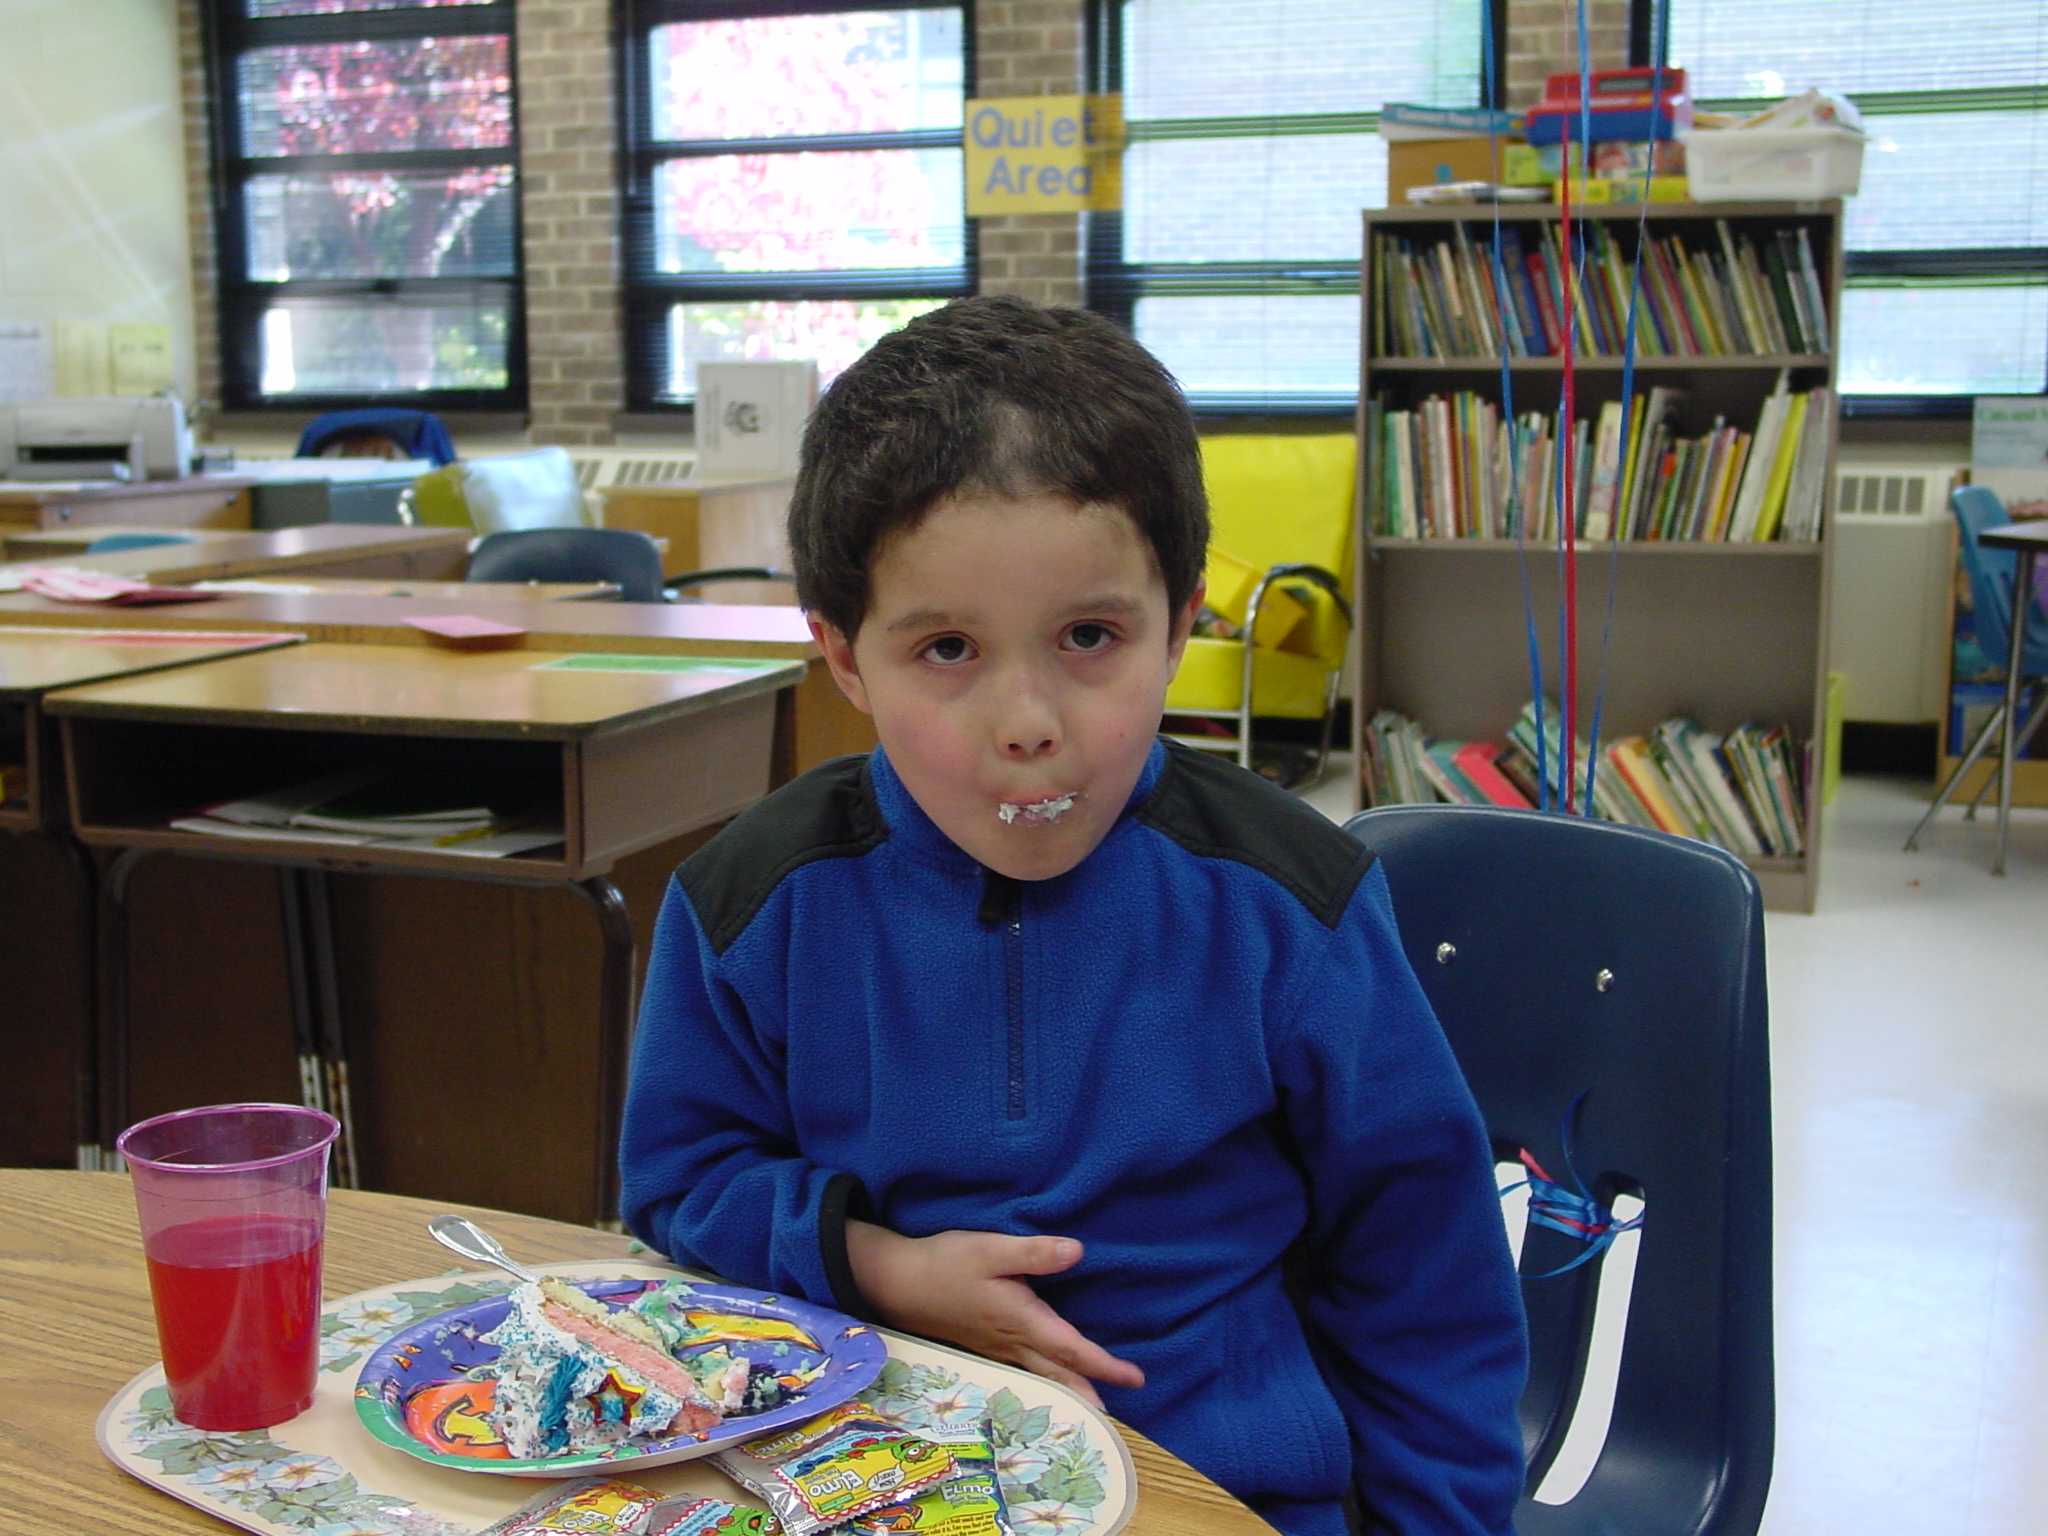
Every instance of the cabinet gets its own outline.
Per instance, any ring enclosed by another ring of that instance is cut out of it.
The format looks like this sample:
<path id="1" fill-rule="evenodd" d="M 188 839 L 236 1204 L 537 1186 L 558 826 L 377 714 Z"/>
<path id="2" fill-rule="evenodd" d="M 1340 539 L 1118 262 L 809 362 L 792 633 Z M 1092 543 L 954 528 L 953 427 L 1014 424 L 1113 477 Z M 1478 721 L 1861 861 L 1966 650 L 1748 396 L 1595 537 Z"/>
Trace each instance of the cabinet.
<path id="1" fill-rule="evenodd" d="M 1581 294 L 1574 414 L 1587 426 L 1580 491 L 1559 498 L 1549 468 L 1531 472 L 1520 449 L 1521 485 L 1549 485 L 1553 508 L 1563 499 L 1580 507 L 1577 557 L 1578 733 L 1585 735 L 1601 699 L 1600 740 L 1647 733 L 1674 714 L 1719 734 L 1748 721 L 1783 726 L 1803 745 L 1802 853 L 1751 859 L 1768 907 L 1811 910 L 1817 873 L 1840 286 L 1840 203 L 1652 205 L 1646 232 L 1659 245 L 1645 274 L 1632 392 L 1663 391 L 1673 452 L 1662 461 L 1672 475 L 1677 443 L 1710 441 L 1719 430 L 1755 434 L 1773 392 L 1806 396 L 1813 415 L 1798 451 L 1807 480 L 1779 490 L 1779 534 L 1768 539 L 1696 536 L 1704 529 L 1742 530 L 1733 485 L 1713 516 L 1714 494 L 1704 487 L 1688 521 L 1682 483 L 1660 500 L 1653 466 L 1646 490 L 1607 517 L 1620 539 L 1584 537 L 1586 504 L 1600 470 L 1598 423 L 1603 409 L 1622 401 L 1623 364 L 1613 316 L 1636 258 L 1640 208 L 1608 205 L 1575 210 L 1603 259 L 1586 272 Z M 1500 741 L 1532 694 L 1530 614 L 1547 695 L 1560 695 L 1562 563 L 1552 529 L 1502 490 L 1416 512 L 1417 476 L 1431 471 L 1398 460 L 1387 413 L 1417 412 L 1428 402 L 1454 427 L 1502 405 L 1504 378 L 1498 333 L 1471 311 L 1489 302 L 1492 282 L 1456 293 L 1459 260 L 1487 274 L 1496 216 L 1524 254 L 1555 247 L 1560 211 L 1554 205 L 1407 208 L 1366 212 L 1360 409 L 1359 622 L 1354 635 L 1354 758 L 1363 801 L 1366 722 L 1381 708 L 1421 721 L 1432 737 Z M 1542 334 L 1523 331 L 1504 369 L 1515 415 L 1556 421 L 1565 372 Z M 1460 465 L 1438 464 L 1448 484 L 1505 485 L 1507 454 L 1490 471 L 1482 450 Z M 1735 317 L 1700 313 L 1718 301 L 1701 286 L 1730 265 L 1748 273 L 1746 293 L 1726 296 Z M 1795 305 L 1782 263 L 1804 250 L 1811 262 Z M 1416 284 L 1434 283 L 1437 298 L 1463 304 L 1463 320 L 1443 305 L 1422 311 Z M 1595 324 L 1596 285 L 1610 282 L 1605 323 Z M 1701 477 L 1711 472 L 1706 448 L 1685 461 Z"/>

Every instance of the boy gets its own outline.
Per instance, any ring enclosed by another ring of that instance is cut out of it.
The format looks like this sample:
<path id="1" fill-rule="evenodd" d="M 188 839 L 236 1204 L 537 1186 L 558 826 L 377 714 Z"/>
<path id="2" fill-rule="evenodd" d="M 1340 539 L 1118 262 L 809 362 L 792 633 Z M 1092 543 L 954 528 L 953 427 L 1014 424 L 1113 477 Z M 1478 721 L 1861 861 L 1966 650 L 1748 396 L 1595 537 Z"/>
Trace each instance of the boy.
<path id="1" fill-rule="evenodd" d="M 956 302 L 885 338 L 833 385 L 807 429 L 789 526 L 801 601 L 837 683 L 875 721 L 880 751 L 822 765 L 739 818 L 678 871 L 651 954 L 622 1149 L 626 1222 L 656 1249 L 747 1284 L 801 1295 L 1039 1371 L 1108 1406 L 1296 1536 L 1341 1536 L 1354 1490 L 1368 1519 L 1397 1532 L 1507 1533 L 1520 1484 L 1521 1318 L 1481 1126 L 1405 960 L 1371 853 L 1256 775 L 1156 739 L 1164 695 L 1200 604 L 1207 520 L 1193 425 L 1173 380 L 1130 338 L 1100 317 L 992 298 Z"/>

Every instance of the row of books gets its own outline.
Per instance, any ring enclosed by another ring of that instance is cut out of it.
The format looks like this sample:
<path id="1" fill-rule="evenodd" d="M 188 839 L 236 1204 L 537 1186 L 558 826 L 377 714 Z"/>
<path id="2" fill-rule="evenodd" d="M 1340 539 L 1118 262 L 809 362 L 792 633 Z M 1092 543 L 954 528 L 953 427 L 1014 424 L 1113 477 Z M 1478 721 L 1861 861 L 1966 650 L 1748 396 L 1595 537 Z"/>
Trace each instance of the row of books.
<path id="1" fill-rule="evenodd" d="M 1591 776 L 1593 814 L 1600 818 L 1692 837 L 1747 857 L 1797 857 L 1803 853 L 1805 751 L 1785 728 L 1745 724 L 1721 736 L 1705 731 L 1689 719 L 1675 716 L 1647 735 L 1627 736 L 1601 745 L 1599 771 Z M 1504 742 L 1434 740 L 1415 721 L 1388 709 L 1378 712 L 1366 730 L 1367 780 L 1375 804 L 1447 802 L 1527 807 L 1563 804 L 1561 716 L 1555 705 L 1545 706 L 1540 745 L 1534 705 L 1525 706 Z M 1584 737 L 1574 737 L 1571 805 L 1584 806 L 1592 753 Z"/>
<path id="2" fill-rule="evenodd" d="M 1577 354 L 1620 356 L 1627 350 L 1631 297 L 1636 301 L 1635 353 L 1641 357 L 1819 354 L 1830 350 L 1827 305 L 1809 234 L 1804 225 L 1738 235 L 1724 218 L 1715 220 L 1715 239 L 1677 234 L 1643 239 L 1640 279 L 1630 233 L 1601 219 L 1575 227 L 1571 260 L 1567 261 L 1559 224 L 1501 225 L 1497 240 L 1456 221 L 1448 238 L 1376 233 L 1373 268 L 1374 356 L 1412 358 L 1543 357 L 1561 354 L 1568 311 Z"/>
<path id="3" fill-rule="evenodd" d="M 1738 542 L 1813 541 L 1819 538 L 1836 399 L 1826 386 L 1793 392 L 1783 372 L 1749 432 L 1718 418 L 1703 436 L 1682 437 L 1673 416 L 1685 393 L 1660 386 L 1634 397 L 1632 410 L 1613 400 L 1574 424 L 1571 488 L 1563 486 L 1563 416 L 1529 411 L 1510 421 L 1491 398 L 1468 390 L 1427 398 L 1410 409 L 1396 409 L 1387 394 L 1368 401 L 1367 430 L 1373 458 L 1366 516 L 1374 533 L 1393 538 L 1556 538 L 1563 529 L 1562 507 L 1569 505 L 1574 536 L 1589 539 Z"/>

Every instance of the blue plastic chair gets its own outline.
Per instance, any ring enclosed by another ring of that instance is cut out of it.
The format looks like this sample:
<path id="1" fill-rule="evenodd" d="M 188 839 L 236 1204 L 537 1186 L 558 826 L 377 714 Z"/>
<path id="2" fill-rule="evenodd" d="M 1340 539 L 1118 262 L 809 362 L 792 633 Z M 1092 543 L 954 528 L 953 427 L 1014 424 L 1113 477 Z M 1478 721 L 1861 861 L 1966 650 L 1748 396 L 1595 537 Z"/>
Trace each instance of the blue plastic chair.
<path id="1" fill-rule="evenodd" d="M 101 554 L 125 550 L 191 543 L 195 542 L 190 536 L 170 533 L 145 533 L 137 532 L 106 535 L 94 540 L 86 546 L 86 554 Z"/>
<path id="2" fill-rule="evenodd" d="M 1989 661 L 2003 666 L 2009 658 L 2018 557 L 2011 551 L 1984 548 L 1978 541 L 1980 533 L 2009 525 L 2011 519 L 1999 497 L 1985 486 L 1964 486 L 1951 493 L 1951 506 L 1959 527 L 1959 551 L 1970 586 L 1975 632 L 1979 648 Z M 2024 609 L 2026 615 L 2020 699 L 2034 701 L 2015 737 L 2014 755 L 2022 754 L 2048 714 L 2048 690 L 2040 686 L 2048 674 L 2048 616 L 2033 593 L 2027 593 Z M 2002 698 L 1905 842 L 1905 851 L 1915 851 L 1920 837 L 1976 762 L 2000 740 L 2006 707 Z M 1979 806 L 1998 776 L 1995 770 L 1986 776 L 1964 817 L 1973 821 Z M 2002 828 L 1994 868 L 2002 873 L 2005 853 Z"/>
<path id="3" fill-rule="evenodd" d="M 548 527 L 495 532 L 484 537 L 472 548 L 466 579 L 470 581 L 611 582 L 619 586 L 622 600 L 629 602 L 665 602 L 660 549 L 649 535 L 633 530 L 580 527 Z"/>
<path id="4" fill-rule="evenodd" d="M 1551 1274 L 1588 1251 L 1579 1239 L 1530 1225 L 1519 1259 L 1531 1336 L 1531 1375 L 1521 1412 L 1531 1474 L 1516 1517 L 1520 1536 L 1751 1536 L 1762 1517 L 1773 1456 L 1770 1101 L 1762 912 L 1756 881 L 1738 858 L 1700 842 L 1606 822 L 1494 807 L 1432 805 L 1377 808 L 1352 818 L 1345 830 L 1376 851 L 1390 883 L 1402 943 L 1464 1070 L 1502 1163 L 1527 1150 L 1559 1184 L 1576 1174 L 1603 1205 L 1633 1193 L 1643 1201 L 1641 1230 L 1573 1269 Z M 1624 1273 L 1633 1243 L 1633 1284 L 1605 1439 L 1589 1476 L 1564 1503 L 1545 1481 L 1565 1448 L 1576 1412 L 1598 1433 L 1589 1342 L 1604 1269 Z"/>
<path id="5" fill-rule="evenodd" d="M 349 437 L 367 434 L 379 435 L 393 442 L 407 458 L 430 460 L 436 467 L 454 462 L 456 455 L 449 435 L 439 417 L 431 412 L 391 407 L 369 407 L 327 413 L 314 418 L 303 431 L 295 452 L 295 457 L 317 457 L 328 444 Z"/>

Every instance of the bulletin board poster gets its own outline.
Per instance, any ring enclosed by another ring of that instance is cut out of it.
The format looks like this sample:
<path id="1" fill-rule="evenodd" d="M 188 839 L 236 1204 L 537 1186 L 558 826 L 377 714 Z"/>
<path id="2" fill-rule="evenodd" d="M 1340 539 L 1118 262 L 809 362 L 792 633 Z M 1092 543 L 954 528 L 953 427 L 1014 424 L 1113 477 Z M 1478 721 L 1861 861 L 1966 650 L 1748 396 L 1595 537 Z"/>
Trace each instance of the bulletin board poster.
<path id="1" fill-rule="evenodd" d="M 1974 399 L 1971 461 L 1974 468 L 2003 469 L 2048 469 L 2048 395 L 2025 396 L 1979 396 Z"/>
<path id="2" fill-rule="evenodd" d="M 1001 215 L 1113 210 L 1121 207 L 1122 116 L 1120 95 L 1087 95 L 968 100 L 964 139 L 966 213 L 971 217 Z"/>

